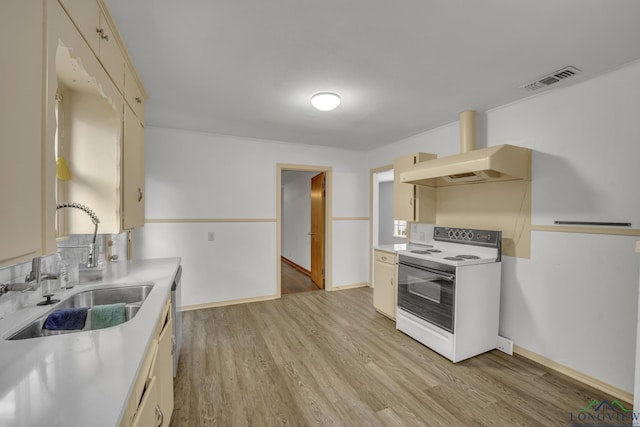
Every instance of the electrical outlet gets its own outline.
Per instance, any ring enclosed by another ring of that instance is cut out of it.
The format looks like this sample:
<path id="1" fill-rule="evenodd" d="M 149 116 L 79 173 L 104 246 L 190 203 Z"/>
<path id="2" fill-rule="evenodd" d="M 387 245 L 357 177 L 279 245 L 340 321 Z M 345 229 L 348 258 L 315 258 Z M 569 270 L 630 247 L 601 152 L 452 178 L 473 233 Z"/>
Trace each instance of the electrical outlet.
<path id="1" fill-rule="evenodd" d="M 497 345 L 497 349 L 510 355 L 513 355 L 513 341 L 507 338 L 500 336 L 498 336 Z"/>
<path id="2" fill-rule="evenodd" d="M 214 241 L 215 239 L 215 232 L 208 232 L 208 241 Z"/>

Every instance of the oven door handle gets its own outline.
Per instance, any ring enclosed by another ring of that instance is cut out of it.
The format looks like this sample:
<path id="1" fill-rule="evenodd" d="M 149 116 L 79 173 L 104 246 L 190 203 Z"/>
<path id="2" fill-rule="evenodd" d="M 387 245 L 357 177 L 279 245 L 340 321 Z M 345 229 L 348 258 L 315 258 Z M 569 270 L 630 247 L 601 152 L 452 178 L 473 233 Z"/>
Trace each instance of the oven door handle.
<path id="1" fill-rule="evenodd" d="M 406 265 L 410 267 L 426 271 L 445 280 L 453 282 L 455 279 L 455 275 L 453 274 L 448 274 L 441 271 L 435 270 L 425 266 L 418 266 L 411 264 L 400 263 L 402 264 L 400 265 Z"/>

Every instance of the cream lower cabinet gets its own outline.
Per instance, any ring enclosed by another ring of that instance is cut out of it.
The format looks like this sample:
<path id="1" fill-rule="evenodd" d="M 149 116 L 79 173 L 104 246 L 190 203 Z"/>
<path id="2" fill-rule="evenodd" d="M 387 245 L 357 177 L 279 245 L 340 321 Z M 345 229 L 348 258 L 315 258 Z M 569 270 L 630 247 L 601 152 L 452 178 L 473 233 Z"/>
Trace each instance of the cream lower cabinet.
<path id="1" fill-rule="evenodd" d="M 122 421 L 119 427 L 168 427 L 170 423 L 174 405 L 173 384 L 172 342 L 173 320 L 171 316 L 171 307 L 170 300 L 167 301 L 160 320 L 155 330 L 152 344 L 149 349 L 136 382 Z"/>
<path id="2" fill-rule="evenodd" d="M 437 155 L 426 153 L 418 153 L 394 159 L 394 184 L 393 188 L 394 194 L 394 220 L 402 220 L 410 222 L 435 223 L 435 188 L 428 187 L 404 183 L 400 182 L 400 174 L 420 162 L 435 159 Z"/>
<path id="3" fill-rule="evenodd" d="M 375 309 L 386 316 L 392 319 L 396 318 L 397 292 L 397 275 L 396 254 L 384 251 L 376 250 L 374 252 L 374 292 L 373 300 Z"/>

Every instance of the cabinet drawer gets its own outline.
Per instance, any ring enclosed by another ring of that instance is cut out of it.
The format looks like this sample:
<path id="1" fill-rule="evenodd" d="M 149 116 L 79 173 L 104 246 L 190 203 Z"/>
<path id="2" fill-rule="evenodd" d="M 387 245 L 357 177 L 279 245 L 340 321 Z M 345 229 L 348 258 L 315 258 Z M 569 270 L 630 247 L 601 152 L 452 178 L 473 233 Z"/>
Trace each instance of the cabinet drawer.
<path id="1" fill-rule="evenodd" d="M 396 254 L 388 253 L 390 252 L 380 251 L 377 250 L 373 253 L 375 253 L 375 260 L 381 262 L 393 265 L 396 264 Z"/>
<path id="2" fill-rule="evenodd" d="M 143 92 L 134 76 L 133 71 L 127 66 L 125 66 L 125 76 L 124 89 L 125 99 L 140 122 L 144 123 L 145 107 L 145 100 Z"/>

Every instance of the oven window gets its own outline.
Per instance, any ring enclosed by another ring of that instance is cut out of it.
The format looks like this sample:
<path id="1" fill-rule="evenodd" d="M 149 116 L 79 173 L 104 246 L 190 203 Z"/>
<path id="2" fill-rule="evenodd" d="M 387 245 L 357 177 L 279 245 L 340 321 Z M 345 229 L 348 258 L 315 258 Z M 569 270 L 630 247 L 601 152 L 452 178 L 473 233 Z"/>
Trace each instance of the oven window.
<path id="1" fill-rule="evenodd" d="M 398 270 L 398 304 L 399 308 L 449 332 L 454 333 L 454 300 L 455 280 L 449 280 L 431 272 L 400 263 Z"/>
<path id="2" fill-rule="evenodd" d="M 421 282 L 419 281 L 411 283 L 411 280 L 408 284 L 408 292 L 416 296 L 420 297 L 438 304 L 440 304 L 441 290 L 440 284 L 431 281 L 425 282 Z"/>

